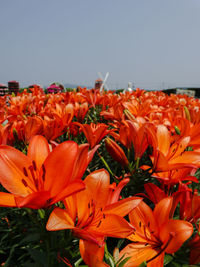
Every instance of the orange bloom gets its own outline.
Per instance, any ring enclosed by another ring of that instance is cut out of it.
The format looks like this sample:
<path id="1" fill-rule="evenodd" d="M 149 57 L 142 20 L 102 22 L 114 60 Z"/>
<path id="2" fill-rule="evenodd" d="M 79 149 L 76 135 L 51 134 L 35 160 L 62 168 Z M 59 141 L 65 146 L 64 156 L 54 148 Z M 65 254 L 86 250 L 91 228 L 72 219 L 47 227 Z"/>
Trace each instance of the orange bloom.
<path id="1" fill-rule="evenodd" d="M 91 149 L 92 148 L 96 145 L 99 144 L 102 139 L 109 133 L 113 131 L 114 130 L 108 130 L 108 125 L 107 125 L 103 123 L 94 124 L 94 123 L 89 124 L 85 124 L 75 123 L 75 124 L 80 126 L 87 140 L 90 145 Z"/>
<path id="2" fill-rule="evenodd" d="M 98 245 L 88 241 L 80 240 L 79 244 L 79 248 L 81 256 L 85 263 L 90 267 L 108 267 L 110 266 L 103 262 L 104 254 L 104 246 L 103 244 L 100 248 Z"/>
<path id="3" fill-rule="evenodd" d="M 44 133 L 43 132 L 43 122 L 41 118 L 37 116 L 33 116 L 35 117 L 29 117 L 26 124 L 24 128 L 25 134 L 25 139 L 28 143 L 29 141 L 30 140 L 32 136 L 40 134 Z"/>
<path id="4" fill-rule="evenodd" d="M 155 132 L 152 127 L 148 128 L 149 133 L 151 137 L 152 144 L 154 149 L 153 156 L 151 157 L 154 165 L 154 169 L 156 172 L 173 170 L 174 169 L 178 169 L 186 167 L 195 167 L 200 166 L 200 153 L 193 151 L 184 151 L 190 144 L 190 137 L 188 136 L 183 137 L 177 141 L 171 144 L 171 136 L 167 128 L 163 125 L 157 125 L 157 131 Z"/>
<path id="5" fill-rule="evenodd" d="M 34 136 L 31 140 L 28 148 L 28 152 L 27 156 L 13 147 L 5 146 L 0 146 L 0 182 L 10 193 L 0 192 L 0 206 L 25 207 L 36 209 L 47 207 L 55 203 L 72 194 L 84 189 L 85 187 L 84 183 L 80 180 L 92 157 L 96 149 L 96 148 L 89 152 L 88 151 L 88 144 L 79 147 L 75 142 L 71 141 L 63 142 L 50 152 L 48 143 L 44 137 L 40 136 Z"/>
<path id="6" fill-rule="evenodd" d="M 172 253 L 176 252 L 187 239 L 192 235 L 193 231 L 192 224 L 186 221 L 177 220 L 169 219 L 173 201 L 171 197 L 169 197 L 162 200 L 157 204 L 155 206 L 154 210 L 152 211 L 149 206 L 142 202 L 133 210 L 130 212 L 129 217 L 131 224 L 135 227 L 136 231 L 127 238 L 134 242 L 125 247 L 120 253 L 121 258 L 124 254 L 124 258 L 131 257 L 126 263 L 123 267 L 132 267 L 140 265 L 142 262 L 146 261 L 148 267 L 162 267 L 165 253 Z"/>
<path id="7" fill-rule="evenodd" d="M 189 243 L 190 249 L 190 264 L 192 265 L 200 263 L 200 224 L 199 222 L 198 232 L 194 237 Z"/>
<path id="8" fill-rule="evenodd" d="M 127 158 L 123 150 L 115 141 L 108 137 L 105 140 L 105 142 L 106 148 L 109 153 L 112 157 L 112 158 L 123 165 L 124 167 L 128 165 L 129 163 Z"/>
<path id="9" fill-rule="evenodd" d="M 119 201 L 115 199 L 114 194 L 119 197 L 119 190 L 115 189 L 115 193 L 110 191 L 110 180 L 109 175 L 105 169 L 95 171 L 88 175 L 84 181 L 86 188 L 85 190 L 67 198 L 64 200 L 65 210 L 60 208 L 55 208 L 50 216 L 46 226 L 47 230 L 52 231 L 67 229 L 71 229 L 76 236 L 82 239 L 95 243 L 99 245 L 103 245 L 105 236 L 124 238 L 134 231 L 134 229 L 123 217 L 126 215 L 140 203 L 142 199 L 137 197 L 132 197 Z M 122 188 L 120 184 L 120 192 Z"/>

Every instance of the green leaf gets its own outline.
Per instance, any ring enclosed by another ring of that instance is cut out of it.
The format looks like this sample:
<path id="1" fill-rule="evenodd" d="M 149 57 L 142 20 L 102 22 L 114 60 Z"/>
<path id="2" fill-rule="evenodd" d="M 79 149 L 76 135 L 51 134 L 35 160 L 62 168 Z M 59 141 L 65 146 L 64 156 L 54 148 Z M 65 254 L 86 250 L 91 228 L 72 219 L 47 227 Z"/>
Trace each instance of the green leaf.
<path id="1" fill-rule="evenodd" d="M 131 257 L 128 257 L 126 258 L 120 262 L 117 266 L 118 267 L 123 267 L 124 265 Z"/>
<path id="2" fill-rule="evenodd" d="M 143 263 L 138 266 L 140 267 L 146 267 L 146 262 L 144 261 Z"/>
<path id="3" fill-rule="evenodd" d="M 164 260 L 164 266 L 171 262 L 173 259 L 174 258 L 170 255 L 165 255 Z"/>

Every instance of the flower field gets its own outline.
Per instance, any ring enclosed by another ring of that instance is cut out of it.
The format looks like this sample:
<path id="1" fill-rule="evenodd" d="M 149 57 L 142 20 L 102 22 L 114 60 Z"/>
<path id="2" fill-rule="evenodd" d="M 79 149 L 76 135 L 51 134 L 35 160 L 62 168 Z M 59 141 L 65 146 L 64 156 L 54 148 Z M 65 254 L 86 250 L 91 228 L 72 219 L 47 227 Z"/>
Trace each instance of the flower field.
<path id="1" fill-rule="evenodd" d="M 63 93 L 47 94 L 38 85 L 14 95 L 0 97 L 0 220 L 0 266 L 9 267 L 15 266 L 32 267 L 69 266 L 110 267 L 132 267 L 136 266 L 159 267 L 200 266 L 200 188 L 199 184 L 200 170 L 200 100 L 184 95 L 168 95 L 160 91 L 152 92 L 138 89 L 132 92 L 119 93 L 111 91 L 88 90 L 84 88 Z"/>

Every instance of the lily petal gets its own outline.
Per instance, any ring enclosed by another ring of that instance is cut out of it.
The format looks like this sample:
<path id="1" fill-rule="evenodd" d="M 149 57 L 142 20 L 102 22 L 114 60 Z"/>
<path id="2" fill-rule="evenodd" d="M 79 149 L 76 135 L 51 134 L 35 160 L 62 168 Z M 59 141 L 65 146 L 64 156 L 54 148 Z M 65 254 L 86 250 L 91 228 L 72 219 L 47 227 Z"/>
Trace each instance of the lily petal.
<path id="1" fill-rule="evenodd" d="M 104 207 L 107 201 L 108 196 L 109 192 L 110 178 L 108 173 L 105 169 L 101 169 L 96 171 L 95 171 L 88 175 L 84 181 L 87 187 L 91 199 L 97 199 L 98 201 L 97 205 L 101 207 Z"/>
<path id="2" fill-rule="evenodd" d="M 145 244 L 135 244 L 133 243 L 128 245 L 120 252 L 119 257 L 120 259 L 123 255 L 125 257 L 122 259 L 125 259 L 129 257 L 132 257 L 122 266 L 127 267 L 136 267 L 140 265 L 143 262 L 157 255 L 157 251 L 153 249 L 149 246 L 145 246 Z"/>
<path id="3" fill-rule="evenodd" d="M 157 224 L 161 226 L 162 226 L 162 224 L 167 222 L 169 219 L 169 217 L 173 202 L 173 198 L 172 197 L 168 197 L 161 200 L 155 207 L 153 212 L 154 216 L 154 218 L 158 219 Z"/>
<path id="4" fill-rule="evenodd" d="M 39 209 L 47 206 L 50 204 L 46 201 L 50 198 L 50 195 L 48 191 L 38 191 L 40 192 L 35 192 L 25 197 L 19 197 L 21 196 L 15 197 L 16 202 L 18 207 L 25 207 L 33 209 Z"/>
<path id="5" fill-rule="evenodd" d="M 16 203 L 15 200 L 14 195 L 10 194 L 11 193 L 0 192 L 0 207 L 16 207 Z"/>
<path id="6" fill-rule="evenodd" d="M 169 244 L 166 249 L 166 252 L 169 253 L 173 253 L 177 251 L 187 239 L 191 236 L 193 232 L 193 228 L 192 224 L 186 221 L 176 220 L 171 220 L 162 226 L 160 233 L 160 239 L 164 242 L 168 242 L 168 240 L 170 240 Z"/>
<path id="7" fill-rule="evenodd" d="M 55 208 L 50 215 L 50 216 L 47 223 L 46 228 L 49 231 L 54 231 L 66 229 L 73 229 L 74 227 L 74 223 L 70 216 L 69 215 L 66 210 L 59 208 Z"/>
<path id="8" fill-rule="evenodd" d="M 69 184 L 72 173 L 74 167 L 74 163 L 76 159 L 78 148 L 78 144 L 72 141 L 66 141 L 61 144 L 55 148 L 54 147 L 53 153 L 50 153 L 44 163 L 44 169 L 42 167 L 40 174 L 41 178 L 43 176 L 44 178 L 44 170 L 45 168 L 45 176 L 49 177 L 48 178 L 48 179 L 43 178 L 44 182 L 44 190 L 46 191 L 50 191 L 51 197 L 53 197 L 59 193 L 63 188 Z"/>
<path id="9" fill-rule="evenodd" d="M 0 183 L 10 192 L 14 194 L 24 196 L 28 195 L 28 191 L 26 186 L 24 185 L 23 180 L 26 181 L 29 178 L 24 175 L 23 168 L 29 169 L 28 168 L 32 163 L 26 155 L 14 148 L 7 146 L 1 146 L 0 149 Z M 28 181 L 31 188 L 35 188 L 35 187 L 33 183 L 30 179 Z"/>
<path id="10" fill-rule="evenodd" d="M 40 135 L 35 135 L 37 136 L 32 137 L 30 141 L 28 149 L 28 154 L 27 152 L 28 157 L 36 163 L 37 169 L 39 169 L 43 166 L 42 165 L 49 154 L 50 152 L 49 145 L 47 141 L 44 137 Z"/>
<path id="11" fill-rule="evenodd" d="M 108 213 L 117 215 L 123 217 L 125 216 L 139 204 L 142 200 L 142 198 L 136 197 L 131 197 L 124 199 L 109 205 L 108 204 L 104 210 L 104 213 L 107 214 L 109 214 Z"/>
<path id="12" fill-rule="evenodd" d="M 92 225 L 88 228 L 91 233 L 98 234 L 98 233 L 103 235 L 108 236 L 120 238 L 125 238 L 129 235 L 135 231 L 135 228 L 131 225 L 123 218 L 117 215 L 113 214 L 104 214 L 104 217 L 100 220 L 98 225 Z"/>

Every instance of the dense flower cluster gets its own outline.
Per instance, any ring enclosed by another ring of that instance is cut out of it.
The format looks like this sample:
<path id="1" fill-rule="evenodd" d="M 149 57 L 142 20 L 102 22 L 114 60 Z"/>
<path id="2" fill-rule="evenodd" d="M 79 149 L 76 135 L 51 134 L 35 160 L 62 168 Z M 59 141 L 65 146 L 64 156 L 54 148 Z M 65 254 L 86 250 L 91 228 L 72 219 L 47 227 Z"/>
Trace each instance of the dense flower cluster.
<path id="1" fill-rule="evenodd" d="M 121 267 L 139 266 L 143 263 L 146 267 L 163 266 L 165 261 L 181 264 L 183 259 L 190 264 L 200 264 L 200 201 L 198 176 L 200 164 L 200 100 L 183 95 L 167 95 L 162 92 L 152 92 L 138 89 L 132 92 L 118 93 L 111 91 L 88 90 L 84 88 L 72 91 L 46 95 L 39 86 L 35 86 L 15 96 L 0 97 L 0 182 L 1 186 L 0 205 L 3 211 L 11 207 L 20 212 L 24 211 L 35 219 L 30 222 L 35 226 L 38 222 L 40 226 L 39 243 L 32 245 L 31 250 L 47 251 L 45 266 L 61 266 L 65 263 L 69 266 L 82 261 L 90 267 L 110 266 Z M 50 238 L 52 231 L 62 237 L 58 245 L 51 248 Z M 11 228 L 11 220 L 5 214 L 0 217 Z M 6 263 L 11 262 L 11 256 L 7 256 Z M 30 247 L 26 249 L 30 252 Z"/>

